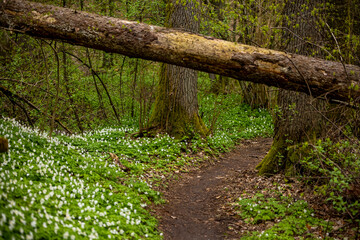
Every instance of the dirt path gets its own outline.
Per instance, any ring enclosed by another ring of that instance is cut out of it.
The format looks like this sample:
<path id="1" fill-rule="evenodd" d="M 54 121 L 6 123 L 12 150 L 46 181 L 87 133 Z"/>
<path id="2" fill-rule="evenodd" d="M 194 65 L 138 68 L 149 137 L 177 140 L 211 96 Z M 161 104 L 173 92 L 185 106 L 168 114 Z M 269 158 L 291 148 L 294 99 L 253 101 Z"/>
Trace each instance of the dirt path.
<path id="1" fill-rule="evenodd" d="M 225 212 L 224 204 L 227 200 L 222 193 L 226 190 L 230 181 L 238 175 L 240 171 L 252 169 L 259 163 L 271 146 L 272 139 L 258 139 L 245 141 L 233 151 L 222 156 L 215 164 L 211 165 L 207 164 L 196 171 L 182 175 L 180 180 L 172 182 L 164 194 L 168 202 L 160 207 L 157 211 L 160 221 L 160 230 L 163 231 L 165 240 L 203 240 L 208 239 L 213 240 L 230 238 L 228 228 L 229 224 L 236 221 L 236 216 L 230 217 Z"/>

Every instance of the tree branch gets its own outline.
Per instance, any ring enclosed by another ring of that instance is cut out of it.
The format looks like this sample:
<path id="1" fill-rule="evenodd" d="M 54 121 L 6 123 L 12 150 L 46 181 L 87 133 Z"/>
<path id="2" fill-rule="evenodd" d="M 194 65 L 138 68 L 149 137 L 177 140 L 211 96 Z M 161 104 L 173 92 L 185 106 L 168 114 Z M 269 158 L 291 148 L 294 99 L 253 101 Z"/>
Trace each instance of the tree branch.
<path id="1" fill-rule="evenodd" d="M 0 85 L 0 90 L 3 94 L 12 99 L 16 98 L 22 101 L 28 105 L 32 108 L 44 115 L 51 119 L 53 117 L 48 114 L 42 111 L 35 105 L 31 102 L 24 98 L 16 94 L 11 92 L 11 91 L 4 87 L 5 86 Z M 70 134 L 72 134 L 72 132 L 64 125 L 57 119 L 54 119 L 55 123 L 56 122 L 65 130 Z"/>

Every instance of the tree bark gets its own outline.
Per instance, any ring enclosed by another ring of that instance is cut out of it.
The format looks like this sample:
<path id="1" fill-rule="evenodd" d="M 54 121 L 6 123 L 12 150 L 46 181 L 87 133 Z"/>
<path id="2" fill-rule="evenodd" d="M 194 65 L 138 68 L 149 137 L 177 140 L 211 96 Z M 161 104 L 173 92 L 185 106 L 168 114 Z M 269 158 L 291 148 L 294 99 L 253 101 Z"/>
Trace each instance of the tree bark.
<path id="1" fill-rule="evenodd" d="M 249 81 L 306 93 L 315 97 L 320 96 L 331 100 L 340 101 L 358 100 L 360 96 L 360 67 L 293 54 L 265 49 L 229 42 L 178 30 L 154 26 L 107 17 L 75 10 L 19 0 L 13 0 L 9 1 L 1 0 L 0 5 L 0 26 L 9 30 L 25 33 L 36 37 L 61 40 L 69 43 L 121 54 L 128 56 L 163 62 L 230 77 L 243 81 Z"/>
<path id="2" fill-rule="evenodd" d="M 163 63 L 161 67 L 160 78 L 154 109 L 149 122 L 149 127 L 156 130 L 165 131 L 171 135 L 177 137 L 190 136 L 196 134 L 204 136 L 208 133 L 205 125 L 201 119 L 198 113 L 197 84 L 198 73 L 194 70 L 174 65 Z M 181 28 L 188 31 L 195 32 L 199 32 L 199 21 L 194 20 L 197 13 L 197 9 L 195 1 L 191 0 L 186 2 L 173 0 L 169 0 L 167 9 L 169 14 L 167 18 L 167 26 L 174 28 Z"/>
<path id="3" fill-rule="evenodd" d="M 280 89 L 277 98 L 277 102 L 280 112 L 275 116 L 274 131 L 274 140 L 271 148 L 267 155 L 257 167 L 259 174 L 268 175 L 284 171 L 288 175 L 293 175 L 296 170 L 295 165 L 299 159 L 300 151 L 298 147 L 305 141 L 313 142 L 317 139 L 325 137 L 326 122 L 324 117 L 324 113 L 329 106 L 324 100 L 314 98 L 303 93 L 299 93 Z M 292 33 L 286 32 L 283 37 L 283 42 L 287 45 L 283 48 L 290 52 L 297 52 L 304 55 L 315 54 L 320 57 L 321 49 L 308 44 L 300 38 L 294 38 L 293 33 L 297 35 L 309 38 L 313 42 L 321 42 L 323 39 L 317 27 L 316 16 L 312 16 L 311 12 L 320 4 L 322 0 L 313 0 L 310 2 L 306 0 L 288 0 L 285 5 L 285 15 L 287 20 L 283 24 L 288 29 L 292 29 Z M 290 20 L 291 25 L 287 25 Z M 299 27 L 292 28 L 296 25 Z"/>

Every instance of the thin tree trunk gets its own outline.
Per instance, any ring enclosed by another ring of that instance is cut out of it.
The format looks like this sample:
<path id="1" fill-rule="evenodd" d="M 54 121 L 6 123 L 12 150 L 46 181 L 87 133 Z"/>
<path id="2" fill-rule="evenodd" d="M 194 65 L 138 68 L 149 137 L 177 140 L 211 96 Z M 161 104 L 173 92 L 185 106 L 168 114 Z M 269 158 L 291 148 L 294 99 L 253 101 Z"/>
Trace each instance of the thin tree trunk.
<path id="1" fill-rule="evenodd" d="M 97 84 L 95 75 L 95 71 L 93 70 L 92 63 L 89 51 L 90 50 L 86 49 L 86 53 L 89 63 L 89 68 L 91 71 L 92 76 L 94 84 L 97 94 L 99 101 L 100 108 L 102 113 L 105 120 L 108 121 L 108 119 L 105 108 L 103 103 L 102 96 L 100 92 L 99 88 Z"/>
<path id="2" fill-rule="evenodd" d="M 42 111 L 36 106 L 31 102 L 24 98 L 12 92 L 6 88 L 4 86 L 0 85 L 0 92 L 1 92 L 8 97 L 12 99 L 18 99 L 25 103 L 32 108 L 51 119 L 53 118 L 53 116 L 48 114 L 47 113 Z M 72 134 L 72 132 L 63 124 L 57 119 L 55 119 L 53 120 L 57 123 L 65 130 L 70 134 Z"/>
<path id="3" fill-rule="evenodd" d="M 123 99 L 122 86 L 123 84 L 122 79 L 123 71 L 126 60 L 126 56 L 124 56 L 123 59 L 122 64 L 120 68 L 119 75 L 119 94 L 120 102 L 122 113 L 123 114 L 125 113 L 124 108 L 124 103 Z"/>
<path id="4" fill-rule="evenodd" d="M 102 58 L 102 68 L 109 68 L 113 66 L 113 53 L 111 53 L 103 52 L 102 55 L 103 55 Z M 114 0 L 109 0 L 107 5 L 107 7 L 105 3 L 101 3 L 103 7 L 102 10 L 102 11 L 104 14 L 112 17 L 114 14 Z"/>
<path id="5" fill-rule="evenodd" d="M 242 92 L 241 93 L 243 97 L 243 102 L 249 105 L 253 108 L 270 108 L 271 99 L 272 95 L 270 93 L 272 89 L 263 84 L 259 84 L 250 82 L 241 82 L 240 84 Z M 247 6 L 243 10 L 243 14 L 248 16 L 248 18 L 252 18 L 255 13 L 257 22 L 256 24 L 247 28 L 248 34 L 247 32 L 246 36 L 251 36 L 251 41 L 249 37 L 242 43 L 251 42 L 256 42 L 257 46 L 263 46 L 267 43 L 267 39 L 264 39 L 264 33 L 262 29 L 264 22 L 263 10 L 265 9 L 272 14 L 276 15 L 275 11 L 270 10 L 269 5 L 274 4 L 274 1 L 267 1 L 265 5 L 263 1 L 260 1 L 255 7 L 254 11 L 248 11 Z M 273 26 L 267 26 L 270 28 Z M 236 41 L 236 37 L 234 40 Z"/>
<path id="6" fill-rule="evenodd" d="M 14 106 L 18 106 L 24 113 L 29 124 L 33 129 L 34 127 L 34 126 L 29 115 L 24 106 L 20 105 L 19 103 L 15 101 L 11 95 L 10 96 L 5 94 L 4 94 L 9 100 L 13 105 Z M 5 88 L 0 85 L 0 91 L 0 92 L 4 92 L 3 91 L 1 88 Z"/>
<path id="7" fill-rule="evenodd" d="M 46 41 L 40 41 L 40 43 L 39 43 L 43 57 L 45 66 L 45 74 L 46 84 L 46 88 L 47 96 L 50 92 L 49 81 L 48 77 L 49 75 L 48 64 L 46 56 L 43 48 L 42 43 Z M 46 121 L 47 119 L 44 114 L 44 118 L 40 120 L 40 130 L 43 132 L 45 129 Z M 48 97 L 46 101 L 45 109 L 44 112 L 47 113 L 48 113 L 48 109 L 50 108 L 50 97 Z M 50 44 L 46 42 L 46 44 L 50 45 Z"/>
<path id="8" fill-rule="evenodd" d="M 105 112 L 105 109 L 102 102 L 102 95 L 101 95 L 97 85 L 95 77 L 99 80 L 104 89 L 109 101 L 112 108 L 115 116 L 119 123 L 120 121 L 120 119 L 112 100 L 109 92 L 106 86 L 96 71 L 93 69 L 91 60 L 90 55 L 87 48 L 87 54 L 89 62 L 89 64 L 87 64 L 78 57 L 75 55 L 68 52 L 67 53 L 75 58 L 85 65 L 91 72 L 93 77 L 95 86 L 99 97 L 99 100 L 103 109 L 104 109 L 104 114 L 107 119 L 107 116 Z"/>
<path id="9" fill-rule="evenodd" d="M 72 96 L 69 85 L 70 86 L 67 68 L 67 57 L 66 53 L 65 44 L 62 45 L 63 68 L 63 77 L 64 79 L 66 92 L 68 96 L 70 102 L 70 106 L 75 116 L 75 119 L 78 127 L 82 134 L 84 131 L 84 129 L 81 123 L 78 113 L 76 106 L 75 108 L 75 103 Z"/>
<path id="10" fill-rule="evenodd" d="M 138 69 L 139 60 L 137 59 L 136 58 L 135 65 L 134 74 L 134 78 L 132 83 L 131 92 L 132 97 L 131 102 L 131 117 L 133 118 L 135 115 L 135 92 L 137 83 Z"/>
<path id="11" fill-rule="evenodd" d="M 67 59 L 65 47 L 65 45 L 63 42 L 62 47 L 63 66 L 63 76 L 65 84 L 65 88 L 70 101 L 71 107 L 73 111 L 79 128 L 82 133 L 83 131 L 83 129 L 76 110 L 74 106 L 74 103 L 71 95 L 69 89 L 68 73 L 67 68 Z M 63 7 L 66 7 L 66 0 L 63 0 Z"/>
<path id="12" fill-rule="evenodd" d="M 139 114 L 139 129 L 143 129 L 144 128 L 144 124 L 146 120 L 146 98 L 145 91 L 144 72 L 145 72 L 144 65 L 144 61 L 141 61 L 142 66 L 140 66 L 141 69 L 139 81 L 139 107 L 140 105 Z"/>
<path id="13" fill-rule="evenodd" d="M 56 93 L 54 102 L 52 106 L 51 113 L 50 129 L 49 134 L 50 139 L 51 137 L 55 127 L 55 123 L 57 108 L 59 98 L 60 86 L 60 62 L 58 54 L 55 48 L 50 45 L 49 45 L 52 49 L 54 53 L 56 61 L 57 67 L 57 81 L 55 87 L 56 85 Z"/>

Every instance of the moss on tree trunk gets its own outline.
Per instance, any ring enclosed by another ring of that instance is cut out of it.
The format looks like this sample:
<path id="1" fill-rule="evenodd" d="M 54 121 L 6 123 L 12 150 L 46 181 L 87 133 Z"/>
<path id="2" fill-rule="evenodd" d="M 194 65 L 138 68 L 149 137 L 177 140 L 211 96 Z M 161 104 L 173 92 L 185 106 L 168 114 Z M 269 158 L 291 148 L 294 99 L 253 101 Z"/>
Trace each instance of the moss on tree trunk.
<path id="1" fill-rule="evenodd" d="M 326 123 L 322 113 L 328 108 L 328 104 L 323 100 L 316 99 L 303 93 L 298 93 L 281 89 L 278 95 L 278 102 L 279 110 L 275 119 L 275 134 L 273 144 L 268 154 L 257 167 L 261 175 L 270 175 L 279 172 L 284 172 L 288 175 L 294 174 L 295 170 L 295 165 L 299 160 L 301 153 L 299 146 L 306 141 L 314 141 L 318 138 L 322 138 L 326 133 L 325 129 Z M 297 0 L 299 1 L 289 0 L 285 6 L 285 13 L 289 18 L 295 27 L 296 23 L 298 27 L 294 30 L 297 35 L 311 38 L 313 42 L 322 40 L 322 36 L 317 28 L 316 16 L 311 15 L 311 11 L 316 8 L 320 1 Z M 307 44 L 300 38 L 293 38 L 293 33 L 285 32 L 283 37 L 285 41 L 285 49 L 290 52 L 299 52 L 300 54 L 307 55 L 317 53 L 318 57 L 321 57 L 320 50 L 317 46 Z M 289 28 L 293 27 L 286 22 L 283 24 Z M 301 8 L 301 14 L 293 14 L 298 12 Z"/>
<path id="2" fill-rule="evenodd" d="M 321 137 L 326 133 L 325 129 L 326 125 L 323 116 L 319 111 L 325 111 L 327 105 L 325 101 L 316 100 L 303 93 L 299 93 L 283 90 L 279 90 L 278 99 L 279 110 L 276 114 L 275 119 L 274 140 L 270 150 L 260 164 L 256 167 L 261 175 L 272 175 L 279 172 L 284 172 L 288 175 L 292 175 L 295 171 L 294 166 L 298 161 L 301 154 L 298 150 L 302 143 L 307 142 L 312 142 Z"/>
<path id="3" fill-rule="evenodd" d="M 265 157 L 256 168 L 259 170 L 259 175 L 270 176 L 282 172 L 287 176 L 294 176 L 296 172 L 296 166 L 299 160 L 305 153 L 302 147 L 303 141 L 297 144 L 291 145 L 289 140 L 284 136 L 277 136 L 280 138 L 274 140 L 271 148 L 268 153 Z"/>
<path id="4" fill-rule="evenodd" d="M 161 68 L 160 79 L 157 95 L 152 114 L 149 123 L 149 127 L 156 130 L 164 131 L 177 138 L 180 138 L 184 136 L 191 136 L 197 134 L 204 136 L 207 134 L 207 129 L 204 123 L 198 113 L 197 86 L 197 72 L 193 70 L 188 69 L 172 65 L 162 64 Z"/>

